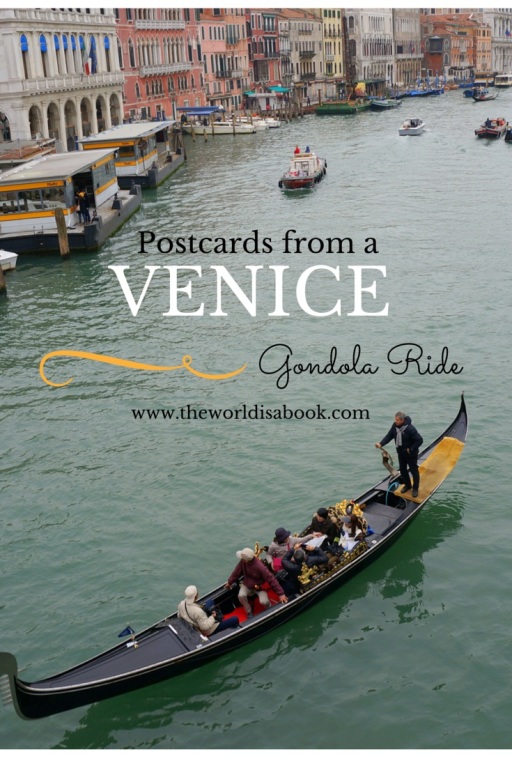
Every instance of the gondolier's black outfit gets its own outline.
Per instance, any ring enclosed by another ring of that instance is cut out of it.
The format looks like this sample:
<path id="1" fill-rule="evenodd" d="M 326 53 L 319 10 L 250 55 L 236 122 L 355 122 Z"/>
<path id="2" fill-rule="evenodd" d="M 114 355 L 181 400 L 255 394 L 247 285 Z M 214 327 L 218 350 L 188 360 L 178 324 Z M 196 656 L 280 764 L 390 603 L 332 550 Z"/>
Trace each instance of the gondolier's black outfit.
<path id="1" fill-rule="evenodd" d="M 418 451 L 420 446 L 423 442 L 423 438 L 412 424 L 410 416 L 406 416 L 402 426 L 393 423 L 390 429 L 386 435 L 380 442 L 380 446 L 384 446 L 394 438 L 399 462 L 400 475 L 405 487 L 404 490 L 409 490 L 411 486 L 409 475 L 409 469 L 412 476 L 413 486 L 412 484 L 413 491 L 418 491 L 419 487 L 419 472 L 417 463 Z"/>

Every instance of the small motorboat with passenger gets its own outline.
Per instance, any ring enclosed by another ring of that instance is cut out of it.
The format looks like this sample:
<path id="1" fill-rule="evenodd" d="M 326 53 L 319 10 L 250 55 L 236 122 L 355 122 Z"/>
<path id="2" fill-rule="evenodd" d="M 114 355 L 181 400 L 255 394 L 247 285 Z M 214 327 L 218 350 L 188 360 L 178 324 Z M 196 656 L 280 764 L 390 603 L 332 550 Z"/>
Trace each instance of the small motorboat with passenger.
<path id="1" fill-rule="evenodd" d="M 307 147 L 304 153 L 297 147 L 290 161 L 290 165 L 288 170 L 281 178 L 278 184 L 280 188 L 287 190 L 293 190 L 311 188 L 320 181 L 326 173 L 327 163 L 325 159 L 319 157 Z"/>
<path id="2" fill-rule="evenodd" d="M 479 138 L 499 139 L 504 135 L 507 129 L 507 122 L 504 117 L 493 119 L 489 118 L 477 129 L 475 129 L 475 135 Z"/>
<path id="3" fill-rule="evenodd" d="M 354 513 L 363 515 L 368 527 L 355 546 L 332 555 L 327 566 L 303 566 L 294 591 L 287 593 L 287 602 L 280 601 L 276 594 L 262 584 L 270 600 L 270 606 L 265 611 L 255 596 L 251 615 L 247 615 L 239 600 L 237 584 L 233 590 L 225 583 L 201 597 L 200 602 L 212 601 L 225 618 L 237 615 L 240 625 L 228 627 L 208 636 L 175 612 L 136 634 L 129 626 L 117 636 L 125 638 L 116 645 L 94 657 L 53 676 L 33 682 L 24 681 L 19 676 L 17 660 L 13 654 L 0 651 L 0 690 L 5 704 L 13 703 L 18 714 L 25 719 L 40 718 L 106 699 L 160 682 L 194 669 L 264 635 L 288 621 L 337 589 L 357 572 L 373 561 L 402 534 L 456 466 L 465 444 L 469 424 L 463 395 L 455 418 L 434 441 L 417 455 L 420 477 L 419 492 L 416 496 L 398 489 L 399 483 L 389 464 L 385 464 L 388 474 L 368 490 L 349 502 L 344 500 L 326 509 L 332 521 L 338 523 L 350 504 Z M 256 546 L 255 555 L 260 556 L 266 549 Z M 310 534 L 310 524 L 300 535 Z"/>
<path id="4" fill-rule="evenodd" d="M 410 136 L 419 135 L 423 132 L 425 128 L 425 124 L 423 120 L 418 118 L 412 118 L 405 120 L 402 126 L 399 130 L 399 136 Z"/>

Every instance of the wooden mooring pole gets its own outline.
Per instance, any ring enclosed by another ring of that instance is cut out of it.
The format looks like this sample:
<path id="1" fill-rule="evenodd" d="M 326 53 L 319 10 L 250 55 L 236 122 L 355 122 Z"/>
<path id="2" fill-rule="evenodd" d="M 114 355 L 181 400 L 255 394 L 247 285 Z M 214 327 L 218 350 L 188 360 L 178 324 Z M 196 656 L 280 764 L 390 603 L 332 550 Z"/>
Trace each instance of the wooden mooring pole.
<path id="1" fill-rule="evenodd" d="M 58 236 L 59 248 L 60 254 L 63 258 L 67 258 L 70 252 L 68 236 L 65 218 L 63 210 L 60 208 L 56 208 L 54 213 Z"/>

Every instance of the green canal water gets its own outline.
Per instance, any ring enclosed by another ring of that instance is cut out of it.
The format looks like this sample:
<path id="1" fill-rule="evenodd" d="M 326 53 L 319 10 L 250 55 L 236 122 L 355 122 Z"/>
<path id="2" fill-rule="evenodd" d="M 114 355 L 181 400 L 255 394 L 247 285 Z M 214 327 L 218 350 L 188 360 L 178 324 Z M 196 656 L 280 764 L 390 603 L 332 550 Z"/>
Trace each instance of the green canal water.
<path id="1" fill-rule="evenodd" d="M 317 507 L 359 495 L 384 474 L 374 443 L 384 436 L 397 409 L 407 410 L 428 445 L 455 416 L 464 390 L 470 422 L 467 446 L 455 471 L 395 545 L 338 591 L 290 623 L 233 654 L 172 681 L 39 721 L 21 721 L 12 708 L 0 710 L 0 745 L 4 748 L 193 748 L 502 749 L 510 747 L 510 596 L 511 592 L 509 474 L 512 422 L 510 407 L 511 184 L 512 145 L 475 139 L 474 130 L 489 116 L 512 117 L 512 90 L 491 105 L 475 104 L 458 93 L 404 103 L 400 111 L 343 118 L 306 117 L 266 134 L 187 141 L 187 164 L 158 190 L 144 193 L 142 209 L 96 254 L 77 254 L 63 264 L 57 257 L 20 259 L 17 271 L 7 275 L 8 298 L 0 301 L 1 352 L 0 467 L 2 538 L 0 609 L 0 650 L 16 653 L 22 679 L 34 680 L 54 674 L 111 646 L 128 623 L 138 631 L 172 611 L 190 582 L 204 592 L 228 578 L 240 547 L 269 542 L 278 526 L 300 531 Z M 295 144 L 310 146 L 329 161 L 327 177 L 311 192 L 287 194 L 277 187 Z M 54 382 L 74 381 L 60 389 L 46 385 L 38 373 L 41 357 L 55 350 L 78 350 L 161 366 L 178 366 L 187 354 L 194 369 L 211 375 L 247 369 L 226 380 L 205 379 L 187 372 L 134 370 L 71 356 L 49 359 L 43 373 Z M 250 238 L 256 230 L 272 251 L 256 253 L 249 239 L 228 254 L 160 253 L 178 238 Z M 327 365 L 335 347 L 338 366 L 352 361 L 355 347 L 374 373 L 290 374 L 288 385 L 269 372 L 283 365 L 287 345 L 293 363 Z M 137 315 L 133 316 L 111 265 L 123 265 L 135 300 L 140 298 L 150 265 L 181 267 L 178 310 L 203 314 L 170 314 L 170 269 L 155 271 Z M 212 265 L 223 265 L 249 297 L 251 293 L 250 265 L 258 265 L 256 315 L 251 315 L 224 282 L 220 314 Z M 388 315 L 354 316 L 354 268 L 360 265 L 387 268 L 364 272 L 364 311 L 376 313 L 388 305 Z M 304 419 L 236 419 L 244 408 L 258 412 L 286 407 Z M 388 362 L 397 344 L 423 351 L 420 367 Z M 398 125 L 408 116 L 422 116 L 428 128 L 421 137 L 398 137 Z M 308 279 L 304 297 L 315 312 L 328 313 L 339 300 L 340 313 L 313 317 L 296 298 L 306 269 L 320 265 Z M 133 409 L 174 409 L 179 418 L 134 419 Z M 354 252 L 328 253 L 328 238 L 352 238 Z M 289 229 L 304 240 L 299 253 L 285 253 L 283 238 Z M 342 410 L 343 419 L 310 419 L 305 412 Z M 282 312 L 276 312 L 275 279 L 283 265 Z M 155 243 L 139 254 L 140 232 L 155 232 Z M 185 418 L 202 409 L 221 410 L 223 418 Z M 439 364 L 444 348 L 452 372 L 427 373 Z"/>

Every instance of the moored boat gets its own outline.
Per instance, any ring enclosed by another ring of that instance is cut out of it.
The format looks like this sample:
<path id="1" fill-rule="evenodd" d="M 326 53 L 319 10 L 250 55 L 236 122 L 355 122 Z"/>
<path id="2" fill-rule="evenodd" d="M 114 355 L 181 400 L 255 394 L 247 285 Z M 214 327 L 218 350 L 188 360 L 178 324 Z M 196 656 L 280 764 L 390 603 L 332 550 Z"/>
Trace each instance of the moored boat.
<path id="1" fill-rule="evenodd" d="M 279 187 L 288 190 L 295 190 L 308 188 L 312 187 L 320 181 L 326 173 L 327 164 L 325 159 L 319 157 L 307 147 L 305 152 L 295 152 L 290 161 L 289 169 L 283 175 L 279 181 Z"/>
<path id="2" fill-rule="evenodd" d="M 399 107 L 402 105 L 402 101 L 398 99 L 371 99 L 371 107 L 372 111 L 382 111 Z"/>
<path id="3" fill-rule="evenodd" d="M 364 515 L 369 527 L 365 537 L 353 549 L 334 556 L 334 560 L 322 570 L 303 568 L 298 591 L 288 595 L 288 602 L 281 602 L 270 592 L 271 607 L 264 611 L 255 598 L 252 617 L 248 618 L 238 599 L 237 591 L 222 585 L 202 597 L 201 601 L 212 600 L 224 616 L 237 615 L 242 622 L 238 628 L 228 628 L 207 637 L 192 625 L 180 619 L 176 612 L 138 633 L 129 628 L 120 635 L 131 634 L 114 647 L 57 675 L 35 682 L 26 682 L 19 678 L 17 660 L 11 653 L 0 653 L 0 679 L 5 676 L 3 691 L 4 704 L 11 700 L 20 716 L 27 719 L 39 718 L 86 705 L 163 681 L 200 666 L 262 636 L 291 619 L 337 589 L 356 573 L 375 559 L 401 535 L 455 467 L 464 448 L 468 426 L 466 406 L 462 396 L 458 414 L 451 423 L 418 457 L 420 483 L 418 496 L 398 491 L 395 475 L 390 473 L 353 501 L 355 510 Z M 330 513 L 339 521 L 339 514 L 345 514 L 346 500 L 329 508 Z"/>
<path id="4" fill-rule="evenodd" d="M 225 120 L 216 120 L 212 122 L 206 122 L 195 121 L 191 123 L 183 123 L 182 128 L 183 132 L 189 134 L 193 134 L 197 133 L 215 136 L 216 135 L 248 135 L 256 133 L 256 128 L 250 123 L 237 121 Z"/>
<path id="5" fill-rule="evenodd" d="M 508 122 L 507 125 L 504 138 L 505 142 L 510 143 L 512 143 L 512 125 Z"/>
<path id="6" fill-rule="evenodd" d="M 0 265 L 3 271 L 14 270 L 16 266 L 18 254 L 13 252 L 7 251 L 3 249 L 0 249 Z"/>
<path id="7" fill-rule="evenodd" d="M 512 73 L 506 73 L 504 74 L 496 75 L 494 79 L 494 86 L 498 88 L 507 88 L 512 87 Z"/>
<path id="8" fill-rule="evenodd" d="M 412 118 L 405 120 L 402 126 L 399 130 L 399 136 L 408 136 L 419 135 L 423 132 L 425 128 L 425 124 L 423 120 L 419 118 Z"/>
<path id="9" fill-rule="evenodd" d="M 477 129 L 475 129 L 475 135 L 479 138 L 499 139 L 504 135 L 507 129 L 507 123 L 505 118 L 497 118 L 493 119 L 487 118 L 485 122 Z"/>

